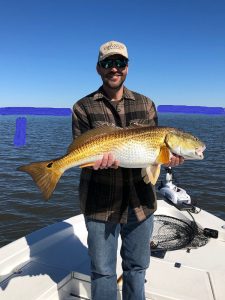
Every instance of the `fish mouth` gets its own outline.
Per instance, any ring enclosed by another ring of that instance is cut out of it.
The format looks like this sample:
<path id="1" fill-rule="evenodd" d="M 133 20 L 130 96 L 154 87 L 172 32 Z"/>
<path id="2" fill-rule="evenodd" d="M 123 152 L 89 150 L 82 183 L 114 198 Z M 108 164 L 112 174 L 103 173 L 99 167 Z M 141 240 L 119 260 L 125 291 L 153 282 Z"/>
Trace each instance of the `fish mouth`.
<path id="1" fill-rule="evenodd" d="M 197 154 L 197 157 L 200 159 L 204 159 L 204 157 L 203 153 L 201 154 Z"/>
<path id="2" fill-rule="evenodd" d="M 201 159 L 205 158 L 204 157 L 204 154 L 203 153 L 206 148 L 206 146 L 204 145 L 200 147 L 195 149 L 195 154 L 196 158 Z"/>
<path id="3" fill-rule="evenodd" d="M 186 159 L 191 160 L 200 160 L 204 159 L 204 155 L 203 153 L 206 148 L 207 147 L 204 146 L 194 149 L 191 151 L 189 152 L 188 150 L 187 152 L 182 154 L 178 154 L 182 156 Z"/>

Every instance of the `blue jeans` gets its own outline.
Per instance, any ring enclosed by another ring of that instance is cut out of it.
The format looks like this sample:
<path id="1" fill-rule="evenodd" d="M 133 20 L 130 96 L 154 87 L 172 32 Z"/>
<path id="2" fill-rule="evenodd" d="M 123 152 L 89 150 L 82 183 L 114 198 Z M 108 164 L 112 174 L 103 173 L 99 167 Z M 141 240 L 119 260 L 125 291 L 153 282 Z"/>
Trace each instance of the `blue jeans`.
<path id="1" fill-rule="evenodd" d="M 120 253 L 122 258 L 123 278 L 123 288 L 122 292 L 123 296 L 123 300 L 144 300 L 145 298 L 144 286 L 146 269 L 149 267 L 150 259 L 150 239 L 153 228 L 153 215 L 149 216 L 145 221 L 138 222 L 134 213 L 133 210 L 129 210 L 128 220 L 127 224 L 118 224 L 93 220 L 87 217 L 85 219 L 88 232 L 88 249 L 91 260 L 91 284 L 92 300 L 117 300 L 117 278 L 116 269 L 117 255 L 118 237 L 121 233 L 122 244 Z"/>

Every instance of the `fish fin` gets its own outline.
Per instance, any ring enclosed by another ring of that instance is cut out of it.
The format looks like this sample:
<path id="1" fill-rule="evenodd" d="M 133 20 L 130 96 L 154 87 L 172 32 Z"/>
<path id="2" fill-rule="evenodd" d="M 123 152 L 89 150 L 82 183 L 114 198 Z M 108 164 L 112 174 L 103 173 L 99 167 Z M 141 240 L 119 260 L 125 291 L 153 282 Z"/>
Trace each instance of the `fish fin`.
<path id="1" fill-rule="evenodd" d="M 127 127 L 125 128 L 129 129 L 134 128 L 138 128 L 143 127 L 141 128 L 146 127 L 149 125 L 144 125 L 137 123 L 133 123 L 131 124 Z"/>
<path id="2" fill-rule="evenodd" d="M 62 171 L 55 167 L 54 162 L 55 161 L 45 161 L 43 162 L 39 162 L 33 163 L 26 165 L 17 168 L 18 171 L 22 171 L 28 173 L 32 178 L 41 191 L 45 199 L 48 200 L 51 196 L 56 186 L 56 185 L 60 178 L 63 173 Z"/>
<path id="3" fill-rule="evenodd" d="M 114 123 L 110 123 L 105 121 L 95 121 L 94 123 L 94 127 L 97 128 L 105 126 L 106 128 L 106 126 L 111 127 L 115 127 L 113 128 L 117 127 Z"/>
<path id="4" fill-rule="evenodd" d="M 126 128 L 130 128 L 145 127 L 150 126 L 149 121 L 150 120 L 142 119 L 138 119 L 130 121 L 129 126 Z"/>
<path id="5" fill-rule="evenodd" d="M 168 164 L 170 161 L 170 151 L 167 146 L 162 146 L 160 150 L 160 152 L 156 160 L 158 162 L 156 163 L 163 164 Z"/>
<path id="6" fill-rule="evenodd" d="M 155 185 L 157 181 L 160 174 L 160 169 L 161 165 L 159 164 L 155 165 L 151 165 L 146 168 L 142 168 L 141 173 L 143 179 L 146 184 L 150 183 L 150 182 L 154 185 Z"/>
<path id="7" fill-rule="evenodd" d="M 113 126 L 109 123 L 102 123 L 105 124 L 101 126 L 93 129 L 91 129 L 77 137 L 71 144 L 68 149 L 67 153 L 69 153 L 81 146 L 87 142 L 92 140 L 93 139 L 98 136 L 103 136 L 108 134 L 113 133 L 119 130 L 122 130 L 122 128 L 114 125 Z"/>
<path id="8" fill-rule="evenodd" d="M 95 162 L 89 162 L 91 163 L 86 163 L 79 166 L 81 168 L 89 167 L 94 166 Z"/>

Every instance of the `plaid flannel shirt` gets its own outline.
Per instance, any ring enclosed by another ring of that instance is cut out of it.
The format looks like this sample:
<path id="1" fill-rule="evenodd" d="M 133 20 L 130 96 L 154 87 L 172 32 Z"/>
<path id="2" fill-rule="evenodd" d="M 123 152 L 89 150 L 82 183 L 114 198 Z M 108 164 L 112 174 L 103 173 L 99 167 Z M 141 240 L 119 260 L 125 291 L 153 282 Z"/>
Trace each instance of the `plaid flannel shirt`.
<path id="1" fill-rule="evenodd" d="M 94 170 L 90 168 L 85 168 L 81 171 L 79 188 L 80 204 L 81 210 L 83 214 L 97 220 L 106 221 L 117 223 L 126 223 L 128 214 L 128 206 L 134 209 L 138 220 L 141 221 L 156 210 L 156 195 L 154 187 L 150 184 L 145 184 L 141 176 L 141 169 L 128 169 L 119 167 L 118 169 L 106 169 Z M 105 122 L 112 123 L 123 128 L 134 122 L 139 122 L 154 126 L 158 125 L 158 119 L 154 103 L 148 98 L 140 94 L 131 91 L 124 87 L 124 92 L 121 101 L 117 102 L 110 101 L 105 95 L 102 86 L 98 90 L 76 102 L 73 107 L 72 124 L 73 135 L 74 139 L 81 134 L 89 130 L 98 126 L 99 122 Z"/>

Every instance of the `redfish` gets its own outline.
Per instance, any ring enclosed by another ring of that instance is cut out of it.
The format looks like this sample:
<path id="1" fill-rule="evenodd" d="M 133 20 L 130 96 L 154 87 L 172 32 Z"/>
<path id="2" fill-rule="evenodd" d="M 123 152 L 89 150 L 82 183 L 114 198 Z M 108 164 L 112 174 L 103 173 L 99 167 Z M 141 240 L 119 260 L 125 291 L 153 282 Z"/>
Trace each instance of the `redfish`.
<path id="1" fill-rule="evenodd" d="M 147 183 L 151 182 L 154 186 L 156 183 L 160 173 L 160 165 L 169 163 L 172 153 L 182 156 L 188 160 L 202 160 L 205 148 L 205 144 L 196 137 L 179 129 L 168 127 L 163 127 L 141 126 L 137 124 L 126 128 L 120 128 L 109 124 L 88 131 L 76 138 L 70 146 L 66 155 L 55 159 L 39 162 L 35 162 L 19 167 L 19 171 L 27 172 L 33 179 L 42 192 L 43 195 L 46 200 L 50 198 L 61 176 L 67 169 L 78 166 L 82 168 L 89 166 L 93 166 L 96 161 L 102 158 L 104 153 L 112 153 L 119 162 L 119 166 L 125 168 L 142 168 L 142 174 L 143 180 Z"/>

